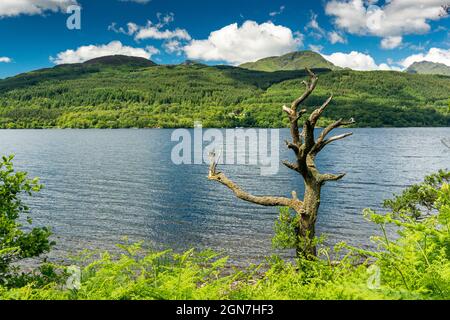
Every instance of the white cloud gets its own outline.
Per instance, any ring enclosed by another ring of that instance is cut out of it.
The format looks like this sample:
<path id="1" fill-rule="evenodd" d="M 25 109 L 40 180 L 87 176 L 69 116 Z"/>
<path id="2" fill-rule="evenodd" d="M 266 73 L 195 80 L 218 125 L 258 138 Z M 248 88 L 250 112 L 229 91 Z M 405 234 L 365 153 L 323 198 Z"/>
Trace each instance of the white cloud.
<path id="1" fill-rule="evenodd" d="M 315 38 L 318 39 L 320 39 L 324 37 L 326 33 L 324 29 L 321 27 L 320 26 L 317 20 L 318 16 L 318 15 L 313 12 L 311 12 L 311 16 L 310 20 L 307 25 L 306 24 L 305 30 L 311 30 L 310 34 Z"/>
<path id="2" fill-rule="evenodd" d="M 315 52 L 316 52 L 320 53 L 323 49 L 324 47 L 322 45 L 318 45 L 310 44 L 309 47 L 309 49 Z"/>
<path id="3" fill-rule="evenodd" d="M 281 6 L 278 11 L 274 11 L 269 13 L 270 16 L 273 17 L 274 17 L 283 13 L 285 9 L 285 6 Z"/>
<path id="4" fill-rule="evenodd" d="M 147 46 L 145 49 L 141 48 L 136 48 L 122 45 L 121 41 L 113 41 L 108 44 L 104 45 L 94 45 L 82 46 L 74 50 L 68 50 L 61 52 L 57 54 L 56 58 L 50 57 L 51 61 L 56 64 L 77 63 L 81 63 L 86 61 L 92 59 L 104 56 L 113 55 L 123 55 L 139 57 L 150 59 L 153 55 L 159 53 L 159 50 L 151 46 Z"/>
<path id="5" fill-rule="evenodd" d="M 48 11 L 55 12 L 61 11 L 65 12 L 70 5 L 74 5 L 78 4 L 76 0 L 0 0 L 0 17 L 11 17 L 18 16 L 23 14 L 28 15 L 39 15 L 43 14 Z"/>
<path id="6" fill-rule="evenodd" d="M 145 50 L 148 52 L 146 53 L 150 56 L 146 59 L 150 59 L 152 56 L 160 53 L 160 50 L 157 48 L 153 46 L 149 45 L 145 47 Z M 138 47 L 137 49 L 139 49 Z"/>
<path id="7" fill-rule="evenodd" d="M 310 20 L 305 27 L 305 30 L 311 32 L 308 34 L 317 40 L 319 40 L 323 38 L 327 38 L 329 42 L 333 44 L 340 43 L 345 43 L 347 42 L 341 32 L 335 31 L 331 31 L 327 32 L 326 30 L 321 27 L 317 19 L 318 15 L 313 12 L 311 12 L 311 16 Z"/>
<path id="8" fill-rule="evenodd" d="M 386 45 L 397 43 L 392 41 L 394 37 L 398 44 L 399 37 L 408 34 L 424 34 L 430 31 L 431 27 L 429 21 L 442 19 L 442 5 L 448 4 L 448 0 L 392 0 L 386 1 L 384 6 L 381 7 L 374 5 L 378 1 L 348 0 L 332 0 L 327 3 L 325 10 L 327 15 L 334 16 L 336 26 L 352 34 L 367 35 L 373 35 L 383 38 Z"/>
<path id="9" fill-rule="evenodd" d="M 340 43 L 345 43 L 347 42 L 345 38 L 339 32 L 335 31 L 330 31 L 332 32 L 328 32 L 328 37 L 329 41 L 333 44 Z"/>
<path id="10" fill-rule="evenodd" d="M 145 26 L 140 26 L 133 22 L 128 22 L 126 29 L 122 27 L 118 28 L 116 27 L 116 23 L 112 23 L 108 28 L 108 30 L 113 31 L 117 33 L 122 33 L 130 36 L 134 36 L 136 41 L 150 39 L 161 40 L 165 40 L 176 39 L 188 41 L 192 39 L 187 30 L 178 28 L 171 30 L 167 29 L 163 30 L 163 28 L 169 24 L 174 21 L 174 14 L 172 13 L 165 15 L 159 13 L 157 14 L 158 20 L 157 24 L 149 20 Z"/>
<path id="11" fill-rule="evenodd" d="M 354 70 L 364 71 L 375 70 L 399 70 L 399 68 L 393 67 L 385 63 L 377 65 L 374 59 L 370 55 L 362 53 L 355 51 L 351 51 L 353 52 L 347 53 L 338 52 L 330 55 L 321 54 L 325 59 L 340 67 L 353 69 Z"/>
<path id="12" fill-rule="evenodd" d="M 391 36 L 393 37 L 389 37 L 382 39 L 381 43 L 381 47 L 384 49 L 393 49 L 399 47 L 402 43 L 403 38 L 400 36 Z"/>
<path id="13" fill-rule="evenodd" d="M 12 59 L 8 57 L 0 57 L 0 63 L 8 63 L 12 62 Z"/>
<path id="14" fill-rule="evenodd" d="M 405 68 L 409 67 L 412 64 L 416 62 L 426 61 L 445 64 L 450 67 L 450 49 L 431 48 L 427 53 L 423 53 L 412 55 L 406 58 L 400 62 L 400 66 L 401 65 Z"/>
<path id="15" fill-rule="evenodd" d="M 177 40 L 169 40 L 164 43 L 163 46 L 166 52 L 171 54 L 173 53 L 177 53 L 175 54 L 180 55 L 183 51 L 183 47 L 181 42 Z"/>
<path id="16" fill-rule="evenodd" d="M 153 39 L 160 40 L 174 39 L 187 40 L 191 40 L 191 37 L 188 32 L 184 29 L 180 29 L 178 28 L 174 30 L 160 30 L 157 26 L 149 25 L 144 27 L 134 25 L 132 26 L 137 28 L 137 30 L 135 33 L 135 40 Z"/>
<path id="17" fill-rule="evenodd" d="M 225 61 L 234 64 L 253 61 L 270 56 L 280 55 L 297 50 L 302 44 L 302 35 L 298 33 L 293 33 L 289 28 L 279 25 L 275 25 L 271 22 L 259 24 L 253 21 L 245 21 L 241 27 L 236 23 L 226 26 L 219 30 L 210 33 L 208 39 L 204 40 L 194 40 L 184 47 L 185 53 L 189 59 L 195 59 L 207 61 Z"/>

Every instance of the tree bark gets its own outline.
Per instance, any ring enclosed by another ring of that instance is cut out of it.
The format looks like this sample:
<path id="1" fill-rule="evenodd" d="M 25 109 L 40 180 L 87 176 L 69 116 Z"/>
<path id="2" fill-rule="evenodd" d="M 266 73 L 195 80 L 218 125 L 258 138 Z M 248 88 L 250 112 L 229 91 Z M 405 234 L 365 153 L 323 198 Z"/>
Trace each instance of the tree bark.
<path id="1" fill-rule="evenodd" d="M 304 184 L 305 189 L 303 202 L 305 214 L 299 220 L 299 225 L 297 231 L 298 244 L 297 247 L 297 257 L 301 256 L 307 259 L 311 259 L 317 255 L 315 240 L 316 233 L 315 230 L 315 225 L 317 220 L 320 204 L 321 184 L 312 178 L 313 179 L 305 179 Z M 297 212 L 297 214 L 302 214 Z"/>

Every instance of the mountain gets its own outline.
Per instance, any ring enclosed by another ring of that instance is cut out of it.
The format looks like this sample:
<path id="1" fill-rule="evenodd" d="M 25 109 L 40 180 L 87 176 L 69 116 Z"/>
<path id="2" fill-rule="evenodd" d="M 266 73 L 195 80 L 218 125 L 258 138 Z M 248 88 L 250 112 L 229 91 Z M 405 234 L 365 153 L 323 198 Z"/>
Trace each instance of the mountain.
<path id="1" fill-rule="evenodd" d="M 105 56 L 89 60 L 83 63 L 85 65 L 96 65 L 119 66 L 124 66 L 124 65 L 132 67 L 149 67 L 157 65 L 152 61 L 145 58 L 139 57 L 134 57 L 122 55 L 112 55 L 110 56 Z"/>
<path id="2" fill-rule="evenodd" d="M 239 66 L 242 68 L 251 70 L 271 72 L 276 71 L 302 70 L 306 67 L 311 68 L 321 68 L 333 70 L 341 69 L 323 58 L 320 54 L 310 51 L 299 51 L 297 52 L 289 53 L 285 55 L 276 57 L 270 57 L 259 60 L 255 62 L 245 63 Z"/>
<path id="3" fill-rule="evenodd" d="M 266 72 L 249 70 L 230 66 L 210 66 L 193 63 L 174 65 L 156 65 L 144 59 L 116 57 L 106 57 L 81 64 L 73 64 L 38 70 L 0 80 L 0 128 L 127 128 L 192 127 L 196 120 L 202 121 L 204 127 L 284 127 L 288 124 L 280 106 L 290 103 L 305 90 L 302 82 L 308 76 L 304 70 Z M 320 78 L 316 91 L 301 106 L 309 110 L 322 103 L 333 93 L 335 98 L 324 114 L 323 125 L 334 119 L 354 117 L 360 127 L 405 126 L 450 126 L 450 115 L 448 111 L 448 101 L 450 89 L 450 77 L 430 75 L 410 74 L 402 72 L 384 71 L 358 72 L 349 70 L 314 69 Z"/>
<path id="4" fill-rule="evenodd" d="M 409 73 L 421 74 L 425 74 L 442 75 L 450 76 L 450 66 L 440 63 L 436 63 L 427 61 L 423 61 L 421 62 L 416 62 L 406 69 L 405 71 Z"/>
<path id="5" fill-rule="evenodd" d="M 88 66 L 98 66 L 121 67 L 149 67 L 157 65 L 156 63 L 148 59 L 140 57 L 129 56 L 123 55 L 112 55 L 106 56 L 96 58 L 86 61 L 82 63 L 66 64 L 60 64 L 53 68 L 58 68 Z M 47 68 L 42 70 L 48 70 Z"/>

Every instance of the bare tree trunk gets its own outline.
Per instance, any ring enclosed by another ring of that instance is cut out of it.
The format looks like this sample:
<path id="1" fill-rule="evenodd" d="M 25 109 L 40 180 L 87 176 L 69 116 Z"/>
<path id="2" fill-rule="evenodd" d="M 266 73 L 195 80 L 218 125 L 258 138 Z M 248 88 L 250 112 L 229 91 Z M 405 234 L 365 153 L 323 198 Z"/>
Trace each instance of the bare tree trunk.
<path id="1" fill-rule="evenodd" d="M 305 187 L 303 202 L 303 208 L 304 212 L 296 213 L 300 215 L 299 224 L 297 231 L 297 246 L 296 251 L 298 257 L 302 256 L 303 257 L 309 259 L 317 255 L 315 243 L 315 225 L 317 220 L 318 212 L 320 205 L 321 184 L 313 179 L 305 179 L 304 185 Z"/>
<path id="2" fill-rule="evenodd" d="M 299 106 L 307 99 L 314 90 L 319 79 L 311 70 L 305 69 L 310 77 L 310 81 L 303 81 L 306 91 L 288 107 L 283 105 L 283 110 L 287 113 L 290 123 L 290 130 L 292 141 L 286 141 L 286 146 L 295 153 L 297 160 L 295 164 L 283 160 L 284 165 L 290 169 L 295 171 L 303 177 L 305 188 L 303 201 L 299 200 L 296 192 L 292 190 L 292 198 L 268 196 L 255 196 L 246 192 L 222 173 L 216 170 L 218 161 L 215 154 L 211 153 L 211 162 L 208 178 L 221 183 L 233 191 L 236 197 L 249 202 L 265 206 L 281 206 L 288 207 L 296 212 L 298 224 L 296 231 L 297 240 L 296 245 L 297 256 L 313 260 L 317 254 L 315 239 L 315 226 L 320 205 L 321 188 L 327 181 L 337 181 L 343 178 L 346 174 L 321 174 L 315 164 L 315 157 L 325 146 L 333 142 L 349 136 L 353 133 L 347 133 L 329 138 L 326 136 L 334 129 L 356 123 L 352 118 L 348 121 L 338 120 L 324 128 L 316 140 L 314 130 L 319 119 L 332 100 L 332 96 L 326 100 L 322 106 L 314 110 L 304 122 L 302 131 L 299 130 L 299 120 L 308 110 L 298 110 Z"/>

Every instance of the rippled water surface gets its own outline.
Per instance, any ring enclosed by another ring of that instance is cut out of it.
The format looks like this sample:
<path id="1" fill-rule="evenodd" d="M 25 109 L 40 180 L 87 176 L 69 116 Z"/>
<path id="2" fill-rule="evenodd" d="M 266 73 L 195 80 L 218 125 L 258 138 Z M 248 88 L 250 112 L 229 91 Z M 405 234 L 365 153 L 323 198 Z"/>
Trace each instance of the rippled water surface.
<path id="1" fill-rule="evenodd" d="M 192 247 L 203 248 L 207 247 L 226 252 L 236 261 L 259 260 L 270 248 L 273 223 L 277 215 L 277 209 L 260 207 L 237 200 L 230 191 L 221 185 L 207 180 L 207 165 L 176 166 L 169 160 L 174 144 L 170 139 L 172 130 L 148 130 L 0 130 L 0 154 L 16 154 L 16 166 L 34 176 L 39 176 L 46 187 L 38 196 L 30 200 L 35 222 L 40 225 L 51 225 L 58 244 L 53 254 L 58 257 L 83 248 L 111 248 L 126 235 L 132 240 L 145 240 L 153 246 L 159 248 L 171 247 L 180 250 Z M 353 129 L 354 136 L 330 145 L 318 157 L 318 167 L 325 172 L 347 172 L 347 176 L 340 182 L 330 183 L 324 188 L 317 231 L 327 234 L 330 244 L 344 240 L 357 245 L 365 244 L 375 229 L 364 221 L 361 212 L 366 207 L 380 209 L 382 201 L 410 184 L 418 182 L 427 174 L 442 168 L 450 168 L 450 152 L 440 140 L 450 138 L 450 128 Z M 304 185 L 298 175 L 282 166 L 277 176 L 261 177 L 259 167 L 245 166 L 222 166 L 221 170 L 248 191 L 257 194 L 289 195 L 292 190 L 302 191 Z M 280 159 L 288 159 L 292 156 L 282 143 Z M 280 136 L 281 142 L 289 136 L 288 130 L 282 130 Z"/>

